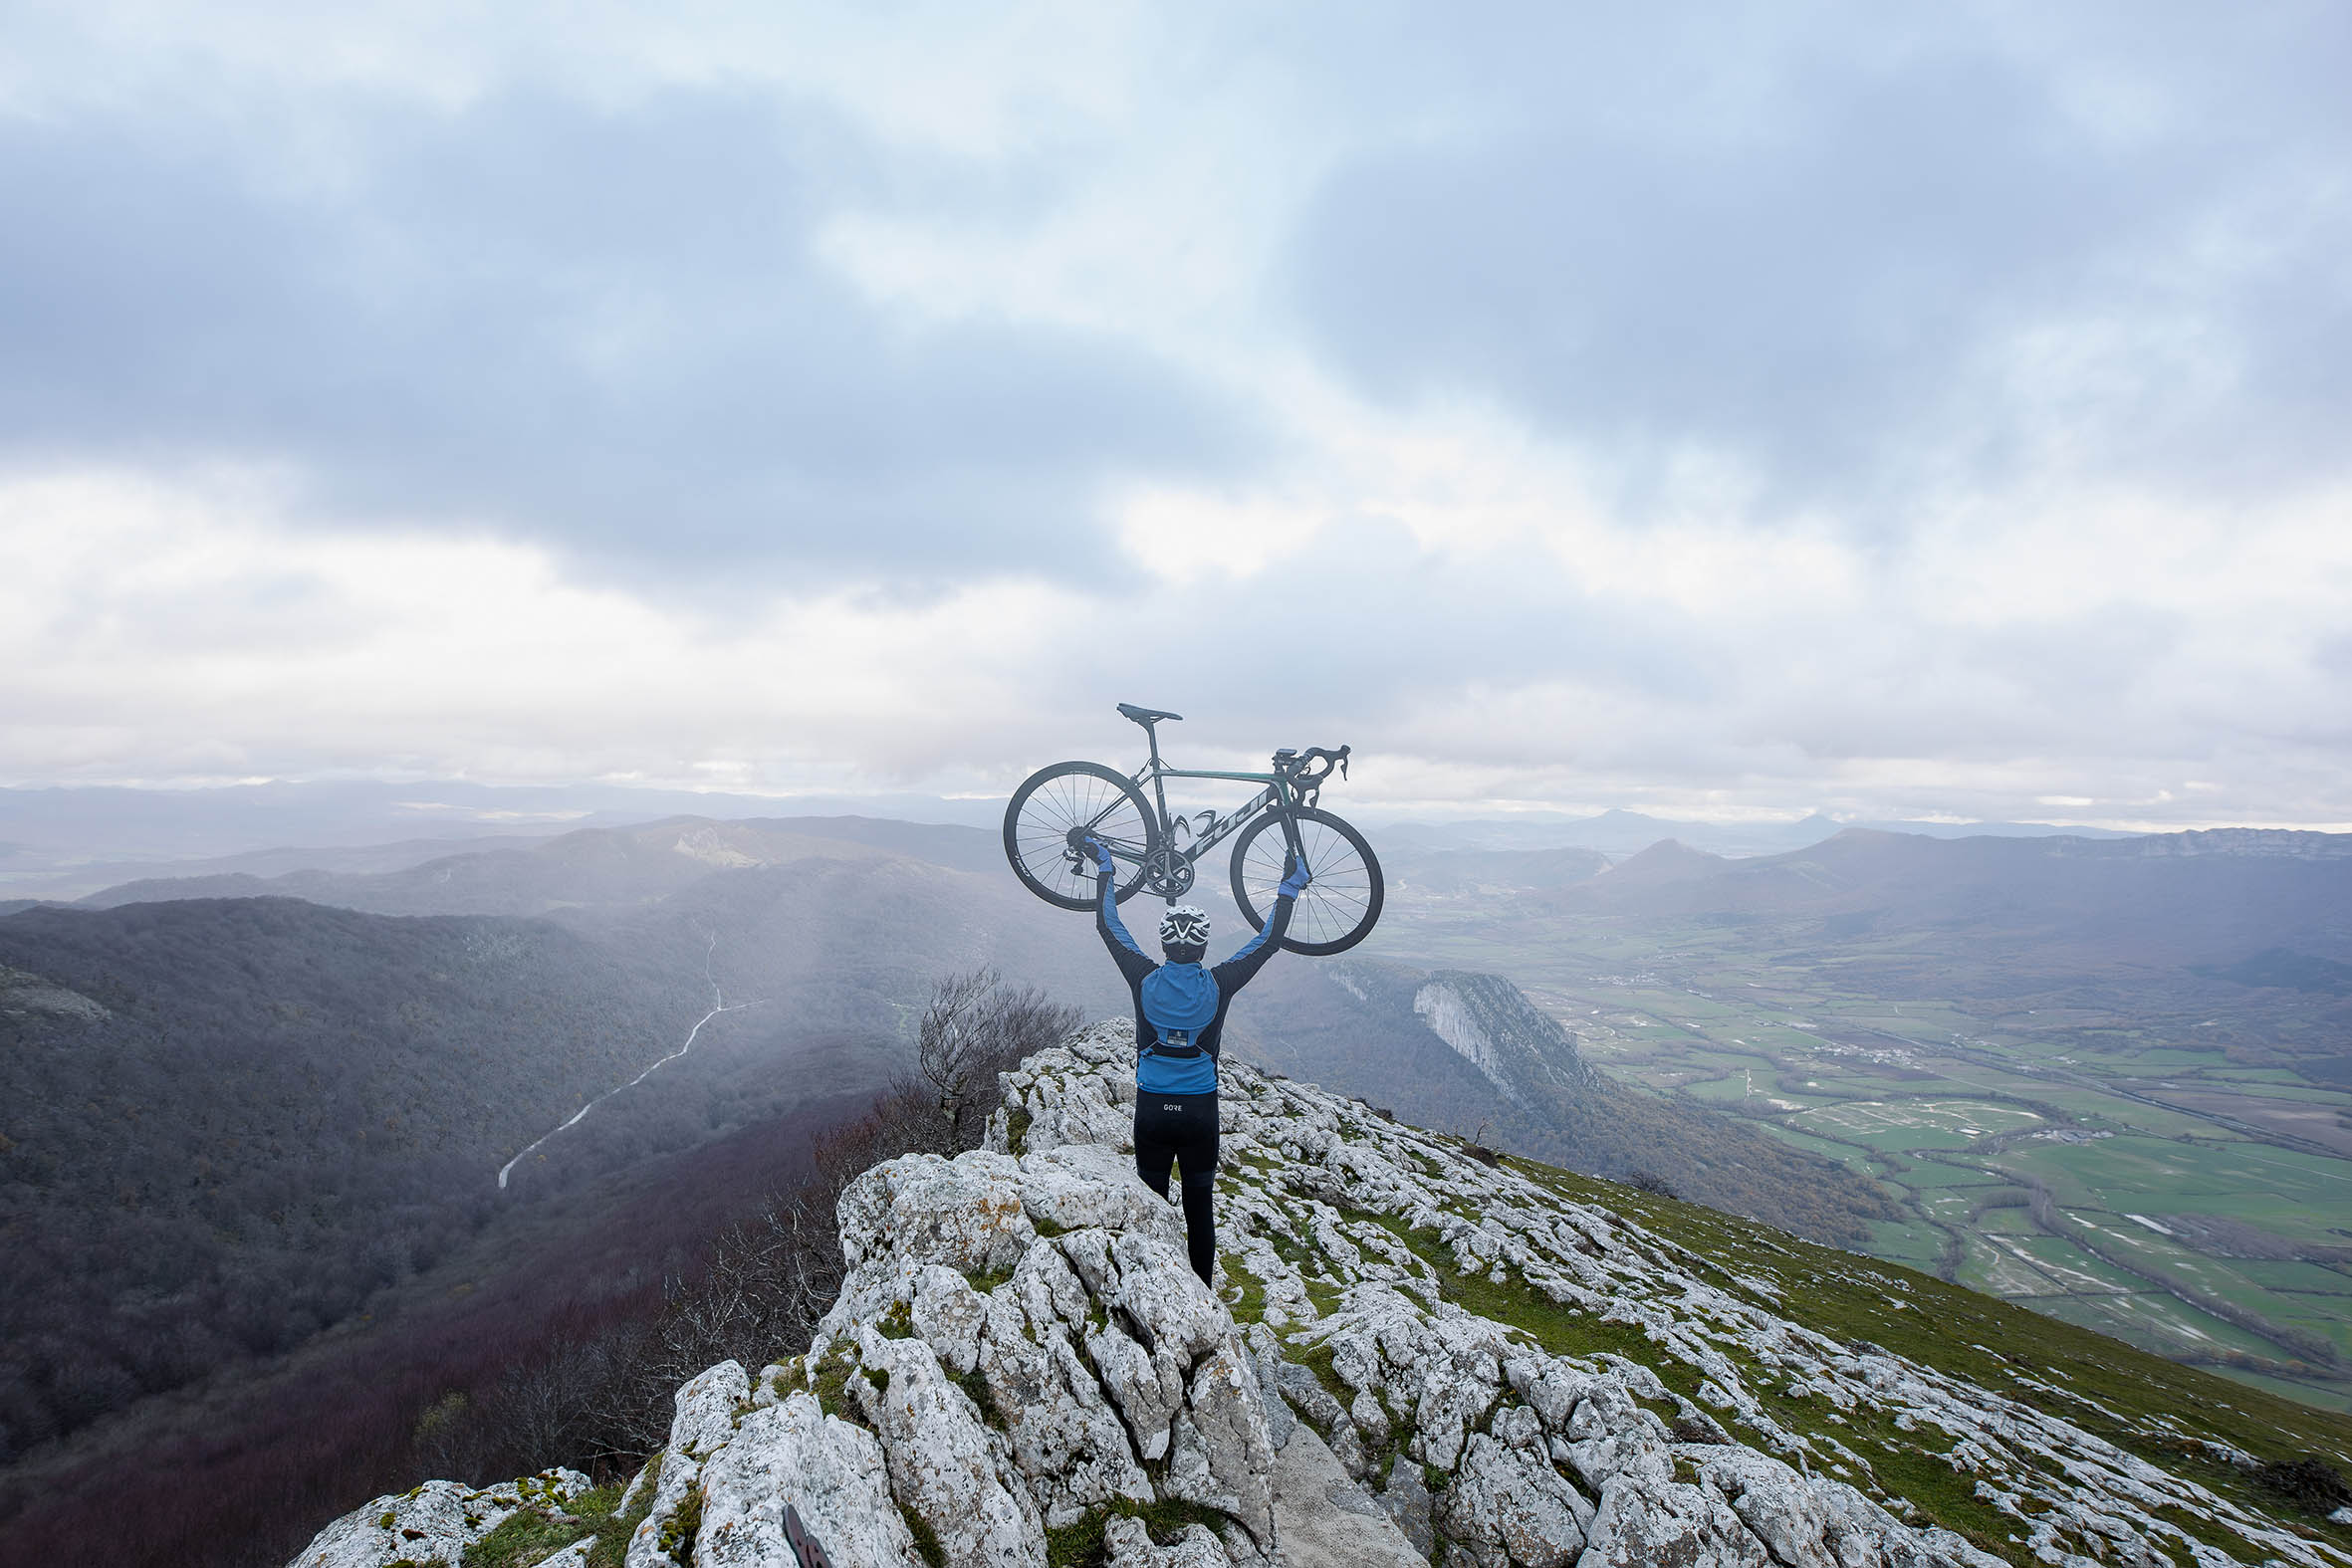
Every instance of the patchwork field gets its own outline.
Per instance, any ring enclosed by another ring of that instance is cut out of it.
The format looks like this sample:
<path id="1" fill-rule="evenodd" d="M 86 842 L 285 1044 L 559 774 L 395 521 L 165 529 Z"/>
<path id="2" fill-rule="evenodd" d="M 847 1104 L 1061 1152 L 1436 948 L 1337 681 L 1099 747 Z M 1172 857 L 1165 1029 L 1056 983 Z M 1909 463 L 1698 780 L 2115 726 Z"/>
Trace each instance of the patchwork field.
<path id="1" fill-rule="evenodd" d="M 1879 1225 L 1870 1250 L 2173 1357 L 2332 1409 L 2352 1410 L 2352 1087 L 2328 1071 L 2321 1024 L 2295 1014 L 2294 997 L 2258 991 L 2225 1013 L 2212 984 L 2157 975 L 2131 986 L 2066 974 L 1999 973 L 1999 989 L 1933 944 L 1789 944 L 1788 935 L 1708 921 L 1408 910 L 1389 939 L 1432 961 L 1506 973 L 1577 1037 L 1584 1055 L 1612 1074 L 1750 1118 L 1787 1142 L 1873 1175 L 1901 1205 L 1906 1220 Z"/>

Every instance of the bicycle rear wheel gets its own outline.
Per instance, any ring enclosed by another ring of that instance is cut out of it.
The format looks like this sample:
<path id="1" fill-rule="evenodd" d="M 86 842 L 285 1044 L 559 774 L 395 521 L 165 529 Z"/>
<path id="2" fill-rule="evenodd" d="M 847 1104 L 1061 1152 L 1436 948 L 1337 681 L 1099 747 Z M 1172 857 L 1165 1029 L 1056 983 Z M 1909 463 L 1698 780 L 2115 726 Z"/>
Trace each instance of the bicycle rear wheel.
<path id="1" fill-rule="evenodd" d="M 1041 770 L 1022 784 L 1009 802 L 1002 831 L 1006 855 L 1021 882 L 1040 898 L 1067 910 L 1089 910 L 1095 903 L 1095 868 L 1073 851 L 1068 839 L 1071 828 L 1085 828 L 1109 845 L 1126 878 L 1116 889 L 1116 899 L 1123 903 L 1143 885 L 1143 856 L 1157 844 L 1160 835 L 1150 804 L 1129 779 L 1102 765 L 1071 761 Z"/>
<path id="2" fill-rule="evenodd" d="M 1312 881 L 1297 900 L 1283 948 L 1307 956 L 1329 956 L 1355 946 L 1374 928 L 1384 900 L 1384 880 L 1377 858 L 1359 831 L 1339 817 L 1316 807 L 1293 811 Z M 1289 849 L 1278 814 L 1269 810 L 1241 834 L 1233 852 L 1231 870 L 1233 893 L 1241 912 L 1254 928 L 1263 930 L 1276 901 Z"/>

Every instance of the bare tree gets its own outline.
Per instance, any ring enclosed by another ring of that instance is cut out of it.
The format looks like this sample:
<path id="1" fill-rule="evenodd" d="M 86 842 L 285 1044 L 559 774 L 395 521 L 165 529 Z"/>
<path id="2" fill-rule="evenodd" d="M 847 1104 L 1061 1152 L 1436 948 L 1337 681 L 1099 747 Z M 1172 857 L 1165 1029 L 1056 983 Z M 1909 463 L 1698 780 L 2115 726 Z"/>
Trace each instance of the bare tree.
<path id="1" fill-rule="evenodd" d="M 949 1150 L 973 1147 L 999 1101 L 998 1074 L 1038 1050 L 1056 1042 L 1077 1025 L 1083 1014 L 1074 1007 L 1054 1003 L 1038 988 L 1008 989 L 994 968 L 983 967 L 939 981 L 917 1026 L 917 1069 L 932 1095 L 939 1119 L 941 1140 Z"/>

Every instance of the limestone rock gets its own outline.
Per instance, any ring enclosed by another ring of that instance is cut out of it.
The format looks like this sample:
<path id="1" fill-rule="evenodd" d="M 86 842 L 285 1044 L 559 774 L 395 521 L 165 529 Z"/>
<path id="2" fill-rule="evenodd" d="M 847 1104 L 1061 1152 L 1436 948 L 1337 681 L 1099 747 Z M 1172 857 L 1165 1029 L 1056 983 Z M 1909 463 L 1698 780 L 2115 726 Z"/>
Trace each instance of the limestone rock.
<path id="1" fill-rule="evenodd" d="M 405 1494 L 382 1496 L 327 1525 L 293 1561 L 289 1568 L 380 1568 L 400 1560 L 460 1562 L 466 1549 L 524 1506 L 557 1506 L 589 1489 L 589 1477 L 571 1469 L 556 1469 L 522 1481 L 476 1490 L 445 1480 L 431 1480 Z"/>
<path id="2" fill-rule="evenodd" d="M 1418 1548 L 1383 1508 L 1342 1469 L 1336 1457 L 1309 1428 L 1301 1426 L 1292 1443 L 1278 1454 L 1275 1483 L 1275 1514 L 1285 1562 L 1298 1568 L 1312 1564 L 1342 1565 L 1346 1568 L 1417 1568 L 1428 1561 L 1429 1535 L 1425 1510 Z"/>
<path id="3" fill-rule="evenodd" d="M 1378 1502 L 1413 1548 L 1426 1559 L 1434 1550 L 1433 1519 L 1433 1501 L 1418 1464 L 1400 1460 L 1392 1470 L 1386 1486 L 1378 1495 Z"/>
<path id="4" fill-rule="evenodd" d="M 1594 1509 L 1553 1467 L 1541 1449 L 1509 1446 L 1486 1433 L 1470 1436 L 1462 1462 L 1438 1502 L 1436 1520 L 1450 1537 L 1470 1547 L 1488 1549 L 1489 1559 L 1535 1568 L 1564 1568 L 1585 1545 L 1582 1521 L 1592 1519 Z"/>
<path id="5" fill-rule="evenodd" d="M 1004 1454 L 992 1444 L 969 1397 L 948 1381 L 932 1348 L 919 1339 L 889 1340 L 867 1329 L 860 1344 L 864 1366 L 886 1375 L 882 1386 L 861 1378 L 853 1382 L 883 1448 L 893 1495 L 928 1525 L 945 1552 L 949 1568 L 1043 1568 L 1046 1554 L 1039 1506 Z"/>
<path id="6" fill-rule="evenodd" d="M 1145 1185 L 1135 1171 L 1132 1156 L 1095 1143 L 1070 1143 L 1029 1153 L 1021 1160 L 1021 1193 L 1025 1211 L 1034 1223 L 1058 1231 L 1097 1229 L 1155 1236 L 1181 1250 L 1186 1241 L 1181 1212 Z"/>
<path id="7" fill-rule="evenodd" d="M 918 1272 L 910 1316 L 916 1332 L 933 1347 L 943 1364 L 958 1376 L 971 1372 L 978 1360 L 981 1338 L 987 1315 L 986 1301 L 958 1271 L 937 1264 L 925 1264 Z"/>
<path id="8" fill-rule="evenodd" d="M 885 1241 L 900 1258 L 916 1263 L 939 1263 L 959 1270 L 1009 1270 L 1038 1233 L 1023 1209 L 1015 1164 L 1005 1157 L 976 1154 L 951 1162 L 937 1155 L 907 1155 L 878 1166 L 855 1179 L 843 1193 L 838 1208 L 843 1254 L 854 1269 Z"/>
<path id="9" fill-rule="evenodd" d="M 681 1562 L 689 1542 L 683 1536 L 682 1508 L 697 1486 L 705 1456 L 724 1449 L 735 1436 L 734 1412 L 749 1401 L 749 1380 L 738 1362 L 728 1361 L 708 1369 L 682 1386 L 673 1397 L 673 1422 L 659 1471 L 654 1480 L 652 1506 L 632 1534 L 625 1556 L 625 1568 L 661 1568 Z"/>
<path id="10" fill-rule="evenodd" d="M 1188 1525 L 1175 1545 L 1155 1546 L 1141 1521 L 1125 1516 L 1115 1516 L 1107 1521 L 1104 1536 L 1108 1568 L 1232 1568 L 1232 1561 L 1215 1535 L 1199 1524 Z"/>
<path id="11" fill-rule="evenodd" d="M 1688 1568 L 1768 1568 L 1769 1554 L 1721 1497 L 1697 1485 L 1627 1476 L 1609 1482 L 1589 1531 L 1589 1549 L 1580 1560 L 1580 1568 L 1649 1568 L 1669 1563 Z"/>
<path id="12" fill-rule="evenodd" d="M 812 1395 L 799 1391 L 746 1417 L 730 1443 L 707 1464 L 702 1479 L 702 1522 L 693 1547 L 697 1568 L 796 1568 L 797 1561 L 786 1535 L 784 1512 L 788 1504 L 836 1565 L 871 1565 L 875 1568 L 917 1568 L 922 1559 L 892 1497 L 883 1451 L 873 1435 L 840 1419 L 824 1415 Z"/>
<path id="13" fill-rule="evenodd" d="M 1208 1469 L 1235 1502 L 1225 1509 L 1241 1520 L 1259 1542 L 1271 1544 L 1275 1538 L 1272 1495 L 1274 1456 L 1260 1388 L 1237 1339 L 1229 1333 L 1226 1342 L 1195 1368 L 1187 1394 L 1188 1414 L 1205 1447 Z"/>

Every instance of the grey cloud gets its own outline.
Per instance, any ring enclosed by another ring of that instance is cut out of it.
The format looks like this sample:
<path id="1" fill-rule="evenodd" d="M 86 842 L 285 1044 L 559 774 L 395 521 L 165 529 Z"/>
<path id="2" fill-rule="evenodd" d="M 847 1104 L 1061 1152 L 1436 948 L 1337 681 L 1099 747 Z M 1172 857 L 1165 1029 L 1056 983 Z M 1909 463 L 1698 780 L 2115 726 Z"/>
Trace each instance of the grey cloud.
<path id="1" fill-rule="evenodd" d="M 13 456 L 225 457 L 291 461 L 332 513 L 509 529 L 653 570 L 703 575 L 781 560 L 818 574 L 877 566 L 915 583 L 992 567 L 1059 573 L 1117 569 L 1090 512 L 1106 475 L 1223 475 L 1254 462 L 1255 444 L 1233 412 L 1168 366 L 1104 337 L 983 320 L 920 330 L 890 321 L 811 256 L 812 231 L 846 191 L 946 178 L 949 171 L 888 169 L 842 124 L 762 98 L 674 93 L 624 112 L 512 94 L 448 117 L 383 104 L 339 109 L 331 130 L 351 169 L 348 186 L 300 186 L 252 132 L 173 112 L 134 121 L 0 124 L 0 441 Z"/>
<path id="2" fill-rule="evenodd" d="M 1587 592 L 1571 569 L 1521 550 L 1478 557 L 1423 551 L 1405 530 L 1377 519 L 1330 527 L 1306 552 L 1254 576 L 1155 593 L 1122 612 L 1124 635 L 1114 643 L 1073 650 L 1035 698 L 1039 712 L 1105 717 L 1119 700 L 1164 707 L 1189 715 L 1168 741 L 1197 755 L 1206 748 L 1349 743 L 1373 748 L 1423 710 L 1457 708 L 1473 688 L 1502 692 L 1566 679 L 1661 713 L 1709 712 L 1732 699 L 1738 685 L 1738 663 L 1702 625 L 1681 616 Z M 1548 734 L 1482 734 L 1459 754 L 1431 759 L 1479 766 L 1562 759 L 1563 738 Z"/>
<path id="3" fill-rule="evenodd" d="M 2352 404 L 2352 210 L 2334 193 L 2352 138 L 2341 83 L 2352 78 L 2345 28 L 2319 11 L 2265 35 L 2226 12 L 2164 17 L 2170 56 L 2150 51 L 2141 7 L 2028 58 L 1984 27 L 1917 39 L 1882 9 L 1702 40 L 1667 22 L 1572 22 L 1480 44 L 1506 105 L 1450 134 L 1402 137 L 1336 167 L 1300 220 L 1290 265 L 1298 314 L 1315 342 L 1371 393 L 1398 402 L 1463 387 L 1501 397 L 1623 462 L 1624 503 L 1640 506 L 1678 446 L 1694 442 L 1739 454 L 1764 477 L 1767 509 L 1834 500 L 1860 515 L 1903 508 L 1925 483 L 2008 477 L 2057 425 L 2091 463 L 2240 490 L 2342 472 Z M 2161 130 L 2125 133 L 2095 127 L 2074 91 L 2104 74 L 2162 104 Z M 2056 331 L 2081 382 L 2051 406 L 2016 383 L 2059 384 L 2010 360 L 2023 335 Z M 1417 86 L 1445 99 L 1470 67 L 1457 51 Z M 1410 85 L 1395 118 L 1415 122 Z"/>

